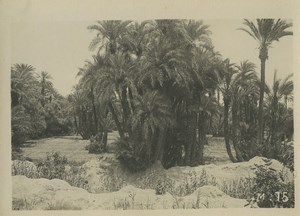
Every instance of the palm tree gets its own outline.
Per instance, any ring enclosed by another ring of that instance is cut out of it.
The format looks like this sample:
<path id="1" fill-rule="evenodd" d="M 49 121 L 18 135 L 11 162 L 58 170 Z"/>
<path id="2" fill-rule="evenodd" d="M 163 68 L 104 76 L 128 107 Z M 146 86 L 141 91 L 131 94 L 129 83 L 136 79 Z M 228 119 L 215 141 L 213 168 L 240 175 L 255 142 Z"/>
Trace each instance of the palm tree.
<path id="1" fill-rule="evenodd" d="M 279 143 L 277 139 L 279 138 L 278 134 L 283 132 L 284 130 L 280 131 L 281 126 L 284 125 L 284 113 L 280 113 L 280 110 L 287 112 L 286 102 L 284 101 L 288 98 L 291 99 L 293 91 L 293 81 L 290 80 L 293 74 L 288 75 L 285 79 L 281 80 L 282 79 L 277 79 L 277 70 L 274 74 L 273 84 L 271 87 L 267 86 L 266 87 L 267 100 L 266 107 L 268 111 L 267 118 L 268 125 L 270 132 L 269 134 L 271 147 L 270 150 L 273 150 L 271 157 L 273 158 L 277 156 L 279 147 Z"/>
<path id="2" fill-rule="evenodd" d="M 208 25 L 205 25 L 203 21 L 188 20 L 188 21 L 183 22 L 183 25 L 186 32 L 192 42 L 193 42 L 194 46 L 205 45 L 212 45 L 211 40 L 208 36 L 212 33 L 211 32 Z"/>
<path id="3" fill-rule="evenodd" d="M 244 159 L 241 152 L 240 142 L 242 138 L 240 133 L 240 124 L 242 116 L 242 112 L 241 105 L 243 101 L 247 100 L 247 97 L 252 94 L 256 87 L 256 82 L 255 65 L 248 61 L 242 61 L 240 65 L 230 63 L 229 59 L 226 59 L 224 62 L 222 77 L 223 75 L 223 81 L 220 89 L 223 95 L 224 107 L 224 131 L 226 148 L 230 159 L 232 162 L 243 161 Z M 230 142 L 231 140 L 236 154 L 235 158 L 231 151 Z M 229 113 L 231 107 L 231 133 L 229 126 Z"/>
<path id="4" fill-rule="evenodd" d="M 223 95 L 224 111 L 224 133 L 226 149 L 229 157 L 232 162 L 236 162 L 237 161 L 233 155 L 231 150 L 229 132 L 229 111 L 232 94 L 231 96 L 231 88 L 232 76 L 236 73 L 235 64 L 230 63 L 229 59 L 224 60 L 224 66 L 222 75 L 223 77 L 223 81 L 221 86 L 220 87 L 220 91 L 221 91 Z"/>
<path id="5" fill-rule="evenodd" d="M 37 96 L 36 91 L 37 81 L 35 77 L 35 72 L 34 74 L 35 69 L 33 66 L 26 64 L 14 64 L 11 69 L 11 89 L 12 107 L 17 106 L 15 105 L 20 105 L 24 102 L 28 102 L 29 97 L 30 98 L 36 98 Z"/>
<path id="6" fill-rule="evenodd" d="M 117 20 L 113 21 L 97 21 L 97 25 L 92 25 L 88 27 L 88 29 L 98 31 L 97 35 L 92 41 L 90 45 L 90 49 L 93 50 L 97 47 L 98 47 L 98 53 L 104 49 L 105 50 L 105 54 L 109 55 L 113 55 L 117 52 L 119 47 L 120 41 L 124 35 L 127 31 L 127 28 L 131 21 L 120 21 Z"/>
<path id="7" fill-rule="evenodd" d="M 49 80 L 53 78 L 51 76 L 48 72 L 42 71 L 40 75 L 39 76 L 39 82 L 41 89 L 41 104 L 43 108 L 45 106 L 47 94 L 48 94 L 54 91 L 53 87 L 53 83 Z M 52 96 L 50 94 L 49 96 L 49 100 L 52 100 Z"/>
<path id="8" fill-rule="evenodd" d="M 261 74 L 260 97 L 259 101 L 258 132 L 258 143 L 259 145 L 263 144 L 264 136 L 264 132 L 263 127 L 264 129 L 263 109 L 264 105 L 263 104 L 265 88 L 265 64 L 268 57 L 268 50 L 271 46 L 274 41 L 279 41 L 279 39 L 285 36 L 292 35 L 292 31 L 286 30 L 293 26 L 292 24 L 280 19 L 275 20 L 273 19 L 257 19 L 257 26 L 251 21 L 245 19 L 243 23 L 247 28 L 240 28 L 240 30 L 244 31 L 257 41 L 259 45 L 259 58 L 261 62 Z"/>
<path id="9" fill-rule="evenodd" d="M 99 117 L 97 111 L 95 99 L 95 91 L 97 79 L 98 74 L 100 69 L 104 67 L 106 63 L 106 61 L 104 57 L 99 55 L 93 55 L 93 62 L 87 61 L 85 63 L 84 67 L 79 69 L 77 76 L 81 76 L 80 83 L 82 85 L 83 89 L 87 90 L 86 94 L 88 98 L 92 99 L 91 100 L 93 111 L 95 126 L 95 130 L 97 134 L 98 131 L 98 125 L 99 127 L 98 119 Z"/>
<path id="10" fill-rule="evenodd" d="M 106 58 L 105 63 L 102 67 L 97 70 L 97 74 L 95 88 L 98 98 L 105 101 L 109 101 L 108 105 L 119 132 L 120 137 L 124 137 L 126 132 L 130 133 L 128 120 L 131 113 L 128 97 L 128 89 L 134 89 L 134 83 L 132 79 L 132 74 L 135 69 L 135 64 L 127 61 L 124 54 L 120 53 Z M 121 116 L 123 120 L 121 122 L 118 116 L 117 106 L 113 103 L 118 101 L 122 102 L 121 103 L 121 107 L 123 111 Z"/>
<path id="11" fill-rule="evenodd" d="M 237 67 L 237 73 L 233 74 L 232 81 L 230 84 L 231 90 L 231 99 L 232 107 L 231 105 L 232 117 L 232 137 L 233 145 L 235 149 L 236 153 L 236 157 L 238 161 L 242 161 L 249 158 L 242 155 L 241 150 L 240 143 L 242 138 L 241 136 L 240 127 L 242 115 L 241 105 L 243 101 L 248 99 L 248 96 L 253 94 L 256 90 L 256 86 L 257 77 L 255 73 L 255 66 L 253 63 L 246 60 L 241 62 Z M 252 151 L 247 149 L 249 153 Z M 248 147 L 251 148 L 252 146 Z"/>
<path id="12" fill-rule="evenodd" d="M 127 54 L 128 56 L 129 54 L 129 58 L 135 58 L 139 59 L 143 54 L 143 53 L 147 46 L 150 42 L 150 38 L 149 35 L 155 30 L 152 22 L 148 21 L 144 21 L 140 23 L 135 22 L 134 24 L 128 26 L 127 31 L 123 35 L 119 41 L 122 52 Z"/>
<path id="13" fill-rule="evenodd" d="M 86 95 L 86 92 L 82 85 L 78 84 L 74 86 L 74 90 L 72 94 L 68 97 L 69 102 L 71 103 L 73 115 L 74 115 L 74 123 L 78 133 L 82 136 L 83 139 L 89 139 L 94 132 L 95 134 L 95 132 L 92 125 L 92 114 L 91 103 L 89 99 Z"/>
<path id="14" fill-rule="evenodd" d="M 154 153 L 153 161 L 162 160 L 165 141 L 165 135 L 167 130 L 175 126 L 174 116 L 172 116 L 172 111 L 170 113 L 171 105 L 167 98 L 162 95 L 157 91 L 149 91 L 142 96 L 144 97 L 138 96 L 136 102 L 136 112 L 132 115 L 131 119 L 133 130 L 141 130 L 142 134 L 142 139 L 145 140 L 146 147 L 149 159 L 150 160 L 152 152 Z M 153 140 L 157 139 L 156 135 L 158 135 L 158 141 L 153 143 Z M 154 146 L 153 151 L 152 146 Z"/>

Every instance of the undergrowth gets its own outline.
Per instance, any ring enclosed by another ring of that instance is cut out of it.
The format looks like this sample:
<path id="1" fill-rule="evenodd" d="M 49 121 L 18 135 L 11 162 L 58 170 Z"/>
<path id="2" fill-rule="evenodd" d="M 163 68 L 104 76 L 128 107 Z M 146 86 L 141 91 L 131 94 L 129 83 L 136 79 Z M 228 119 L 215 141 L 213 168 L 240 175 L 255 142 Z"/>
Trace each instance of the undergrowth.
<path id="1" fill-rule="evenodd" d="M 67 182 L 72 186 L 86 188 L 87 183 L 84 177 L 85 171 L 79 164 L 73 162 L 69 162 L 66 157 L 62 155 L 58 152 L 51 152 L 53 153 L 48 153 L 46 159 L 40 160 L 35 164 L 31 162 L 24 160 L 18 161 L 14 161 L 12 165 L 12 175 L 23 175 L 29 178 L 46 178 L 51 180 L 55 178 L 63 180 Z"/>

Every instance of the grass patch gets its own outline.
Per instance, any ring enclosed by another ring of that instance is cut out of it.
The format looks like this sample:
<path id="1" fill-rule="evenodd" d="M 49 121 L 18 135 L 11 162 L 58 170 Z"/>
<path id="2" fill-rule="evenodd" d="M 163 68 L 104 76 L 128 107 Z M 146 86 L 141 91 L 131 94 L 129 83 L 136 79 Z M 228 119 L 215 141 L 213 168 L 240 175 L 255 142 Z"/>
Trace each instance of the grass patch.
<path id="1" fill-rule="evenodd" d="M 219 189 L 228 195 L 234 198 L 243 199 L 249 199 L 253 195 L 253 191 L 252 189 L 254 185 L 255 181 L 254 178 L 246 177 L 248 178 L 243 178 L 235 179 L 231 181 L 223 181 L 221 185 L 218 185 Z"/>

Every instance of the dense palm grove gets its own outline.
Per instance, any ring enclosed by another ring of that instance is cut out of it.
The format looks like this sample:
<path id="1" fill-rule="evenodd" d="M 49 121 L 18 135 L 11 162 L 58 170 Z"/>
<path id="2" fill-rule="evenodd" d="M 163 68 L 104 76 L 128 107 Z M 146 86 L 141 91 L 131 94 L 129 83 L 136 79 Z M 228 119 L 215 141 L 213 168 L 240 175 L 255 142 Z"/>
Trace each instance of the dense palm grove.
<path id="1" fill-rule="evenodd" d="M 32 139 L 70 133 L 72 129 L 72 123 L 67 116 L 68 101 L 55 90 L 51 81 L 51 76 L 46 72 L 36 73 L 33 66 L 25 64 L 14 64 L 11 69 L 11 117 L 12 143 L 13 147 L 18 147 L 28 139 Z"/>
<path id="2" fill-rule="evenodd" d="M 123 21 L 100 21 L 88 27 L 95 36 L 90 45 L 90 49 L 96 51 L 92 61 L 86 61 L 78 73 L 80 80 L 70 95 L 64 99 L 53 87 L 49 74 L 42 72 L 38 77 L 32 65 L 14 64 L 11 70 L 12 141 L 13 147 L 17 147 L 27 139 L 73 133 L 80 134 L 82 138 L 91 140 L 90 148 L 99 153 L 107 151 L 108 131 L 117 130 L 119 134 L 118 147 L 118 157 L 128 168 L 137 171 L 148 167 L 159 159 L 165 168 L 174 166 L 195 166 L 206 163 L 203 155 L 204 147 L 207 143 L 207 134 L 225 137 L 226 150 L 232 162 L 246 161 L 258 155 L 283 161 L 283 155 L 287 155 L 285 142 L 293 139 L 293 83 L 289 74 L 284 80 L 277 79 L 275 71 L 272 87 L 265 84 L 265 66 L 270 45 L 282 37 L 293 34 L 289 29 L 292 25 L 283 20 L 261 19 L 254 23 L 248 20 L 241 24 L 241 29 L 259 42 L 259 57 L 261 61 L 260 72 L 261 78 L 258 77 L 257 66 L 247 60 L 241 59 L 241 63 L 233 63 L 216 52 L 210 39 L 209 27 L 201 21 L 187 20 L 160 20 L 139 22 Z"/>

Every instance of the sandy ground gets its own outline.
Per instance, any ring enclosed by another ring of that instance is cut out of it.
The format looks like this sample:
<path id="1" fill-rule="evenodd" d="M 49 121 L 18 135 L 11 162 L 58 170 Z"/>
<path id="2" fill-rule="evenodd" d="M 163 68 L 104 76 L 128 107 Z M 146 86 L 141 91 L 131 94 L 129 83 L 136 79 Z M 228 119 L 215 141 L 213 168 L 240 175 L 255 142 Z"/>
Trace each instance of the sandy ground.
<path id="1" fill-rule="evenodd" d="M 259 165 L 266 163 L 262 157 L 256 157 L 247 162 L 239 163 L 231 163 L 228 157 L 225 146 L 224 139 L 220 138 L 209 138 L 208 143 L 204 150 L 204 155 L 208 164 L 196 167 L 174 167 L 167 170 L 163 169 L 160 163 L 156 163 L 151 167 L 145 171 L 134 174 L 122 169 L 114 154 L 116 146 L 113 144 L 119 135 L 115 132 L 109 134 L 109 153 L 99 155 L 95 154 L 89 154 L 85 147 L 89 142 L 88 140 L 83 140 L 75 136 L 70 136 L 51 138 L 33 141 L 29 142 L 23 149 L 23 156 L 34 160 L 47 157 L 47 152 L 58 151 L 67 157 L 69 161 L 73 161 L 84 163 L 82 166 L 85 171 L 83 175 L 85 182 L 84 189 L 70 186 L 67 182 L 57 179 L 49 180 L 41 178 L 39 179 L 30 179 L 24 176 L 13 176 L 13 205 L 15 209 L 24 208 L 24 202 L 27 209 L 125 209 L 146 209 L 150 202 L 151 209 L 172 209 L 177 202 L 177 208 L 194 208 L 196 204 L 201 208 L 207 206 L 207 202 L 213 208 L 228 207 L 226 208 L 236 207 L 240 208 L 244 206 L 245 200 L 232 198 L 221 191 L 225 188 L 221 187 L 225 183 L 229 185 L 238 184 L 239 180 L 254 176 L 255 170 L 255 164 Z M 160 179 L 168 179 L 174 182 L 174 188 L 186 188 L 187 185 L 191 186 L 201 178 L 204 169 L 207 176 L 207 185 L 198 188 L 194 188 L 195 192 L 189 195 L 174 199 L 173 195 L 166 193 L 164 196 L 156 195 L 153 189 L 157 186 Z M 285 168 L 277 160 L 272 160 L 271 164 L 273 169 L 279 172 Z M 28 161 L 25 163 L 21 161 L 20 165 L 25 167 L 26 169 L 31 166 L 34 168 L 34 164 Z M 133 201 L 135 194 L 139 205 L 131 204 L 127 204 L 128 200 Z M 287 173 L 287 181 L 292 181 L 293 177 L 292 173 Z M 14 160 L 12 166 L 19 161 Z M 214 177 L 214 184 L 210 180 Z M 67 199 L 68 203 L 63 204 Z"/>
<path id="2" fill-rule="evenodd" d="M 53 152 L 58 151 L 67 157 L 68 161 L 75 161 L 81 163 L 87 162 L 87 161 L 98 158 L 99 155 L 95 154 L 89 154 L 85 147 L 89 144 L 89 140 L 82 140 L 80 136 L 62 136 L 64 137 L 47 138 L 45 139 L 28 141 L 25 146 L 21 148 L 23 157 L 28 158 L 34 160 L 46 158 L 47 154 Z M 118 132 L 113 132 L 108 134 L 109 151 L 113 151 L 112 148 L 113 148 L 112 143 L 116 140 L 118 136 Z"/>
<path id="3" fill-rule="evenodd" d="M 28 141 L 22 149 L 23 150 L 22 154 L 25 158 L 29 158 L 35 160 L 45 158 L 47 155 L 47 153 L 58 151 L 67 157 L 69 161 L 74 161 L 82 163 L 98 158 L 99 155 L 95 154 L 89 154 L 85 147 L 89 144 L 89 140 L 82 140 L 80 136 L 64 136 L 62 137 L 49 138 L 38 140 Z M 228 157 L 225 146 L 224 139 L 222 138 L 208 138 L 208 145 L 205 146 L 204 150 L 204 154 L 205 160 L 207 164 L 215 164 L 217 165 L 222 164 L 231 163 Z M 112 132 L 108 134 L 108 144 L 109 152 L 114 152 L 114 147 L 113 142 L 119 137 L 117 132 Z"/>

